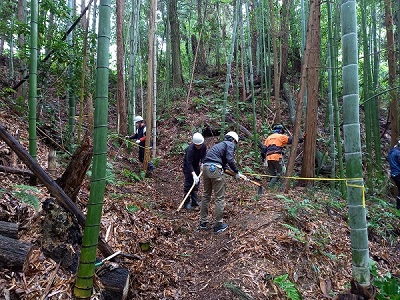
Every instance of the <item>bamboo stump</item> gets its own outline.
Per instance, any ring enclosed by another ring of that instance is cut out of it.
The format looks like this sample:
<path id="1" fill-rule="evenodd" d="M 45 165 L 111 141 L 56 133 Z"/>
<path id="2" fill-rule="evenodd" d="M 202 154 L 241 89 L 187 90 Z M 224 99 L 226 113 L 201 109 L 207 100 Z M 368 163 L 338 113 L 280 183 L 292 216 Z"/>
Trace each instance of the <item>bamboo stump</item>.
<path id="1" fill-rule="evenodd" d="M 125 268 L 120 267 L 112 268 L 102 266 L 98 273 L 98 277 L 100 281 L 102 286 L 102 290 L 101 294 L 102 294 L 104 300 L 123 300 L 127 299 L 129 284 L 129 270 Z"/>

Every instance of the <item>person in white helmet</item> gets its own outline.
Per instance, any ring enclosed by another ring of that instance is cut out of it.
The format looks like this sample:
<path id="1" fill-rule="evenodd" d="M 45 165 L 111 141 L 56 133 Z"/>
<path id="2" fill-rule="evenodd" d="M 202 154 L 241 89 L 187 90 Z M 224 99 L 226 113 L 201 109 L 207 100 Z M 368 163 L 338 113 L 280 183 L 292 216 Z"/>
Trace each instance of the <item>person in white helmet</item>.
<path id="1" fill-rule="evenodd" d="M 195 132 L 192 138 L 192 142 L 185 151 L 183 162 L 183 171 L 185 179 L 184 184 L 184 192 L 185 196 L 189 191 L 195 182 L 195 185 L 191 192 L 190 197 L 187 198 L 184 204 L 184 209 L 190 209 L 199 206 L 198 199 L 199 178 L 198 176 L 200 172 L 200 166 L 204 159 L 206 155 L 207 148 L 204 142 L 204 138 L 200 132 Z"/>
<path id="2" fill-rule="evenodd" d="M 235 162 L 235 151 L 239 138 L 236 132 L 230 131 L 225 136 L 223 141 L 214 145 L 207 153 L 203 165 L 203 182 L 204 190 L 200 207 L 200 229 L 204 230 L 208 229 L 208 215 L 212 192 L 214 191 L 215 200 L 214 221 L 213 229 L 216 234 L 224 231 L 228 228 L 228 224 L 224 223 L 223 219 L 225 203 L 225 191 L 226 187 L 225 178 L 225 169 L 229 167 L 236 174 L 236 178 L 248 179 L 240 173 Z"/>
<path id="3" fill-rule="evenodd" d="M 274 186 L 279 180 L 282 175 L 283 171 L 283 155 L 285 144 L 292 144 L 292 137 L 284 134 L 284 126 L 280 124 L 274 124 L 272 130 L 273 128 L 273 133 L 267 137 L 264 143 L 264 146 L 261 152 L 262 161 L 265 162 L 267 159 L 268 173 L 271 177 L 270 181 L 268 185 L 270 187 Z M 305 136 L 304 134 L 303 138 L 299 138 L 297 142 L 302 143 L 304 140 Z"/>
<path id="4" fill-rule="evenodd" d="M 139 162 L 143 163 L 144 159 L 145 150 L 146 132 L 146 125 L 144 119 L 139 115 L 135 116 L 134 120 L 136 129 L 134 134 L 130 136 L 126 136 L 127 140 L 128 139 L 136 140 L 136 144 L 139 146 L 138 155 Z M 152 171 L 155 167 L 150 161 L 148 165 L 148 170 Z"/>

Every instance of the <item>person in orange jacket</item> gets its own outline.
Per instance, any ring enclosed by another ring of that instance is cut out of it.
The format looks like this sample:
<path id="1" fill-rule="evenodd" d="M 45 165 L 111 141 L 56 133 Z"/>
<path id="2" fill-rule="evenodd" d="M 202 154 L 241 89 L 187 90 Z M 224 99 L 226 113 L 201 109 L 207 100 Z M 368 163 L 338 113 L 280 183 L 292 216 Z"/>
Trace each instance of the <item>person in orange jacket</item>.
<path id="1" fill-rule="evenodd" d="M 267 161 L 269 174 L 275 177 L 272 177 L 268 185 L 268 186 L 272 186 L 276 184 L 282 174 L 283 165 L 283 161 L 282 156 L 283 150 L 286 144 L 292 144 L 292 137 L 284 134 L 284 128 L 282 124 L 277 124 L 273 126 L 273 134 L 269 135 L 265 141 L 261 154 L 263 162 Z M 299 138 L 299 142 L 303 142 L 304 138 Z"/>

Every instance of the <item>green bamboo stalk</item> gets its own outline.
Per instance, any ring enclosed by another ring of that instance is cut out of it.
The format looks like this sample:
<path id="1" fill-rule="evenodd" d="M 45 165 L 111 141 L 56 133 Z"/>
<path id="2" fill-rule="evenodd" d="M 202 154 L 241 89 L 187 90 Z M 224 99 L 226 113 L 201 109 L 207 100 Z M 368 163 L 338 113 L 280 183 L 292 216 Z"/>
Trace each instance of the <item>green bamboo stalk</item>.
<path id="1" fill-rule="evenodd" d="M 82 128 L 83 120 L 84 108 L 85 86 L 85 78 L 87 66 L 87 50 L 88 24 L 85 24 L 84 32 L 83 49 L 82 73 L 81 76 L 80 97 L 79 100 L 79 112 L 78 133 L 78 139 L 77 141 L 79 145 L 81 141 Z"/>
<path id="2" fill-rule="evenodd" d="M 254 153 L 258 153 L 259 149 L 258 148 L 258 138 L 256 122 L 255 96 L 254 81 L 253 59 L 252 58 L 251 40 L 250 27 L 248 2 L 247 0 L 245 4 L 246 14 L 247 35 L 248 43 L 248 53 L 250 77 L 251 98 L 252 100 L 252 112 L 253 134 L 253 139 Z"/>
<path id="3" fill-rule="evenodd" d="M 332 26 L 333 30 L 332 38 L 330 42 L 332 46 L 332 92 L 334 111 L 334 117 L 336 144 L 337 155 L 338 159 L 339 171 L 339 177 L 344 179 L 344 172 L 343 151 L 343 145 L 341 136 L 340 123 L 341 123 L 340 116 L 339 102 L 338 91 L 338 83 L 339 79 L 338 70 L 338 49 L 336 41 L 338 40 L 339 34 L 340 23 L 339 18 L 340 20 L 339 8 L 335 5 L 334 9 L 333 20 Z M 344 181 L 340 181 L 340 189 L 342 197 L 346 198 L 346 185 Z"/>
<path id="4" fill-rule="evenodd" d="M 31 29 L 30 36 L 31 40 L 30 44 L 31 50 L 30 48 L 29 83 L 29 93 L 28 97 L 29 115 L 29 152 L 33 159 L 36 159 L 37 155 L 37 133 L 36 129 L 37 99 L 37 83 L 38 47 L 38 0 L 31 0 Z"/>
<path id="5" fill-rule="evenodd" d="M 368 99 L 370 96 L 372 83 L 372 79 L 370 61 L 370 52 L 368 42 L 369 38 L 367 34 L 367 30 L 366 9 L 367 9 L 365 1 L 361 0 L 360 2 L 361 6 L 361 22 L 362 42 L 364 55 L 363 56 L 364 60 L 363 67 L 363 89 L 362 91 L 363 99 Z M 372 147 L 372 115 L 371 111 L 372 109 L 370 101 L 364 103 L 365 119 L 365 128 L 366 164 L 367 175 L 366 178 L 366 183 L 369 188 L 371 188 L 373 174 Z"/>
<path id="6" fill-rule="evenodd" d="M 342 68 L 343 74 L 343 128 L 345 147 L 346 169 L 346 173 L 348 180 L 347 190 L 349 214 L 349 221 L 351 238 L 352 258 L 352 276 L 354 280 L 364 286 L 370 286 L 368 234 L 364 193 L 361 144 L 359 116 L 359 104 L 358 59 L 357 17 L 356 4 L 355 0 L 342 0 L 341 9 L 343 64 Z"/>
<path id="7" fill-rule="evenodd" d="M 111 0 L 101 0 L 99 8 L 99 21 L 97 63 L 96 86 L 95 109 L 93 162 L 91 183 L 89 201 L 83 238 L 82 247 L 74 291 L 74 294 L 77 299 L 90 299 L 92 291 L 96 256 L 100 227 L 106 179 L 107 145 L 108 100 L 109 66 L 110 25 L 111 8 L 110 4 Z"/>
<path id="8" fill-rule="evenodd" d="M 238 22 L 238 15 L 239 13 L 240 1 L 238 0 L 236 2 L 236 8 L 235 12 L 232 36 L 231 44 L 230 53 L 227 65 L 227 72 L 225 85 L 224 96 L 223 104 L 222 109 L 222 117 L 221 124 L 222 128 L 221 133 L 221 140 L 222 140 L 225 133 L 226 120 L 225 116 L 226 116 L 228 96 L 229 89 L 229 85 L 231 74 L 231 67 L 233 59 L 233 55 L 235 47 L 236 34 L 237 30 Z"/>
<path id="9" fill-rule="evenodd" d="M 376 165 L 375 168 L 377 173 L 379 177 L 384 177 L 382 166 L 382 152 L 380 138 L 379 113 L 379 109 L 378 96 L 373 96 L 373 99 L 371 100 L 372 114 L 372 122 L 375 156 Z M 372 11 L 372 29 L 371 31 L 373 47 L 373 51 L 372 76 L 372 85 L 371 90 L 376 91 L 378 86 L 379 64 L 379 56 L 378 41 L 378 37 L 376 31 L 376 6 L 373 6 Z"/>
<path id="10" fill-rule="evenodd" d="M 333 35 L 332 30 L 333 26 L 332 21 L 332 4 L 328 1 L 327 5 L 328 17 L 328 77 L 328 105 L 329 119 L 330 141 L 330 146 L 331 168 L 331 175 L 330 173 L 331 178 L 335 178 L 335 129 L 334 116 L 333 93 L 333 86 L 334 82 L 333 69 L 333 47 L 332 43 Z M 333 189 L 335 186 L 335 182 L 331 180 L 331 188 Z"/>
<path id="11" fill-rule="evenodd" d="M 72 80 L 74 70 L 74 66 L 71 64 L 69 64 L 67 74 L 68 78 L 66 95 L 66 99 L 68 106 L 68 119 L 67 136 L 68 140 L 67 145 L 70 150 L 74 142 L 74 129 L 75 125 L 76 105 L 76 101 Z M 72 21 L 74 14 L 74 8 L 72 0 L 68 0 L 68 7 L 70 10 L 70 17 Z M 73 39 L 73 35 L 70 31 L 67 36 L 67 41 L 68 45 L 72 50 Z M 71 26 L 71 20 L 68 25 L 69 29 Z"/>

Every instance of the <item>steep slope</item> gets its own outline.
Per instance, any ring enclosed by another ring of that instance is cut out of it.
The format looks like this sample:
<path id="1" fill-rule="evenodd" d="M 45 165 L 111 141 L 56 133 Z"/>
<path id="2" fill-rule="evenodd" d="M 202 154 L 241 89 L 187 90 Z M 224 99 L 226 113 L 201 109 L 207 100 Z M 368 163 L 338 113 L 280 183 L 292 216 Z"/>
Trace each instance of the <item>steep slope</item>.
<path id="1" fill-rule="evenodd" d="M 181 169 L 183 148 L 189 142 L 194 128 L 218 127 L 212 114 L 200 100 L 186 110 L 186 106 L 176 105 L 163 112 L 158 123 L 158 146 L 156 163 L 157 168 L 150 178 L 141 178 L 136 156 L 136 148 L 129 150 L 119 137 L 109 139 L 109 160 L 112 177 L 106 191 L 101 230 L 112 248 L 123 252 L 120 265 L 129 269 L 131 275 L 129 299 L 209 299 L 213 300 L 234 299 L 286 299 L 288 294 L 273 281 L 278 277 L 286 274 L 305 300 L 323 299 L 347 291 L 351 277 L 351 254 L 345 202 L 329 190 L 329 185 L 320 181 L 314 188 L 294 187 L 285 196 L 276 189 L 268 190 L 264 169 L 253 168 L 250 177 L 263 183 L 264 195 L 258 196 L 255 185 L 229 177 L 227 185 L 226 221 L 230 228 L 222 234 L 198 230 L 199 211 L 175 211 L 183 197 L 183 176 Z M 10 299 L 39 299 L 47 295 L 49 299 L 70 299 L 75 276 L 65 269 L 57 267 L 58 262 L 46 257 L 37 246 L 26 273 L 18 273 L 3 268 L 0 274 L 0 296 Z M 1 221 L 21 222 L 22 228 L 20 239 L 34 243 L 41 239 L 41 214 L 28 205 L 19 201 L 13 192 L 18 184 L 29 185 L 24 177 L 0 172 L 3 192 L 0 198 Z M 398 224 L 387 223 L 390 218 L 385 218 L 384 214 L 395 213 L 391 206 L 387 206 L 379 222 L 374 221 L 370 231 L 370 252 L 382 274 L 389 272 L 394 275 L 400 275 L 400 260 L 398 253 L 400 245 Z M 0 124 L 5 124 L 12 135 L 19 132 L 21 142 L 27 150 L 27 123 L 3 106 L 0 112 Z M 248 154 L 251 144 L 244 137 L 239 144 L 238 158 L 241 169 L 252 166 L 252 158 Z M 89 179 L 79 194 L 78 205 L 84 212 L 89 195 Z M 39 139 L 38 162 L 46 169 L 48 147 Z M 43 202 L 50 195 L 40 183 L 35 194 Z M 23 168 L 17 161 L 1 156 L 2 162 Z M 207 136 L 206 141 L 209 148 L 217 141 L 217 137 Z M 58 167 L 58 176 L 62 175 L 63 167 L 60 163 Z M 0 140 L 0 150 L 9 148 Z M 373 205 L 373 198 L 367 197 L 367 203 Z M 101 289 L 96 284 L 95 293 Z"/>

